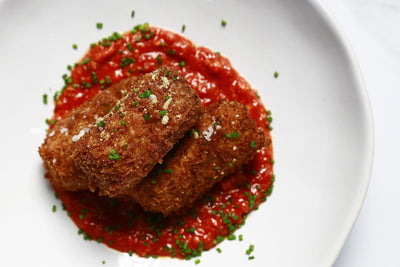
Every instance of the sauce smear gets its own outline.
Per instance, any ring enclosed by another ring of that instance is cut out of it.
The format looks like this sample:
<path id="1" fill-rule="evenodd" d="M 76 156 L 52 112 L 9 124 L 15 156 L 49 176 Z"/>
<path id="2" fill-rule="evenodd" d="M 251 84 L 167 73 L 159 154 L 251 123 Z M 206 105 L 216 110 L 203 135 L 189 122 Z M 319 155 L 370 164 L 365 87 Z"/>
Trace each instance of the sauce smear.
<path id="1" fill-rule="evenodd" d="M 243 224 L 248 213 L 255 209 L 271 194 L 274 180 L 273 169 L 273 151 L 271 146 L 260 149 L 253 160 L 238 172 L 226 178 L 198 201 L 192 208 L 182 211 L 182 215 L 165 218 L 158 214 L 153 214 L 143 211 L 139 205 L 127 199 L 113 199 L 98 196 L 90 191 L 71 192 L 56 188 L 55 189 L 70 217 L 79 228 L 85 239 L 97 241 L 119 251 L 146 257 L 166 256 L 187 259 L 199 256 L 203 251 L 211 249 L 226 238 L 231 240 L 236 238 L 233 232 Z M 175 68 L 183 75 L 198 93 L 205 107 L 221 99 L 235 100 L 245 105 L 260 129 L 264 131 L 266 138 L 270 138 L 270 113 L 266 111 L 255 90 L 232 67 L 228 59 L 207 48 L 195 46 L 190 40 L 164 29 L 145 24 L 137 26 L 130 32 L 122 34 L 115 33 L 93 45 L 81 60 L 71 70 L 70 76 L 64 75 L 65 86 L 58 96 L 54 112 L 54 120 L 60 120 L 73 109 L 111 85 L 129 76 L 134 76 L 153 71 L 161 65 Z"/>

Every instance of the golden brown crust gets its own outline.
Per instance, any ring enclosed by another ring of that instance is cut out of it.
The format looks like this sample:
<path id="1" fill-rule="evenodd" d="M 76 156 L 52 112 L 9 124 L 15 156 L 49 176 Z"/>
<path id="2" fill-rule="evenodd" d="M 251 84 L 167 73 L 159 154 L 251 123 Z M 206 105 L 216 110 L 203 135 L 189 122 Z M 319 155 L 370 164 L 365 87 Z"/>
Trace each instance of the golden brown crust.
<path id="1" fill-rule="evenodd" d="M 93 97 L 93 99 L 87 101 L 77 108 L 69 113 L 66 117 L 56 123 L 48 133 L 43 143 L 39 149 L 39 153 L 43 160 L 43 164 L 46 170 L 45 177 L 49 179 L 52 184 L 67 190 L 75 191 L 88 188 L 87 179 L 80 169 L 75 166 L 71 155 L 74 141 L 82 130 L 87 128 L 91 124 L 96 123 L 96 118 L 106 115 L 111 106 L 114 106 L 118 99 L 122 97 L 124 93 L 119 87 L 111 87 Z"/>
<path id="2" fill-rule="evenodd" d="M 107 115 L 97 119 L 97 123 L 105 124 L 100 126 L 96 125 L 90 126 L 87 132 L 76 141 L 72 155 L 75 165 L 83 171 L 87 177 L 90 190 L 98 190 L 99 195 L 115 196 L 125 193 L 145 177 L 157 162 L 162 162 L 162 158 L 185 133 L 196 124 L 201 112 L 201 102 L 197 94 L 177 71 L 170 69 L 159 69 L 154 72 L 143 75 L 134 81 L 127 79 L 114 86 L 124 88 L 130 88 L 127 95 L 121 98 Z"/>
<path id="3" fill-rule="evenodd" d="M 246 108 L 237 102 L 233 101 L 222 101 L 207 107 L 201 116 L 197 125 L 191 132 L 191 136 L 186 136 L 165 158 L 164 164 L 156 166 L 150 174 L 129 193 L 145 210 L 152 212 L 160 212 L 165 216 L 178 211 L 182 208 L 190 206 L 216 183 L 220 181 L 226 176 L 235 172 L 244 164 L 253 158 L 257 150 L 263 146 L 265 142 L 263 132 L 258 130 L 255 121 L 251 119 Z"/>

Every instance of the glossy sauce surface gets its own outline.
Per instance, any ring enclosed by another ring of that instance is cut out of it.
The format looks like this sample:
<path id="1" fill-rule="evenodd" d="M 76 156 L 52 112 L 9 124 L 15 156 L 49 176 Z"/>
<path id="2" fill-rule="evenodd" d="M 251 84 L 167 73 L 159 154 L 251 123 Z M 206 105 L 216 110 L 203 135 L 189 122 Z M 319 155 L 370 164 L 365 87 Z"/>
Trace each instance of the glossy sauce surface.
<path id="1" fill-rule="evenodd" d="M 237 238 L 233 232 L 243 224 L 247 214 L 258 207 L 272 192 L 274 178 L 273 171 L 273 152 L 272 145 L 258 151 L 254 159 L 237 173 L 226 178 L 205 195 L 190 209 L 186 210 L 179 216 L 164 218 L 160 215 L 145 212 L 136 204 L 129 200 L 100 197 L 90 192 L 70 192 L 55 188 L 68 214 L 78 227 L 85 239 L 97 241 L 117 250 L 145 257 L 167 256 L 179 258 L 189 258 L 199 256 L 202 251 L 210 249 L 226 238 L 231 239 Z M 266 111 L 255 90 L 232 67 L 228 59 L 207 48 L 197 47 L 189 40 L 177 34 L 161 28 L 145 25 L 139 25 L 130 32 L 122 34 L 115 33 L 111 36 L 93 44 L 82 60 L 72 67 L 70 76 L 64 76 L 65 85 L 56 103 L 53 119 L 59 120 L 75 108 L 109 86 L 129 76 L 150 72 L 162 65 L 175 67 L 182 74 L 199 94 L 204 107 L 220 99 L 237 100 L 247 107 L 251 116 L 264 132 L 266 137 L 270 139 L 270 113 Z"/>

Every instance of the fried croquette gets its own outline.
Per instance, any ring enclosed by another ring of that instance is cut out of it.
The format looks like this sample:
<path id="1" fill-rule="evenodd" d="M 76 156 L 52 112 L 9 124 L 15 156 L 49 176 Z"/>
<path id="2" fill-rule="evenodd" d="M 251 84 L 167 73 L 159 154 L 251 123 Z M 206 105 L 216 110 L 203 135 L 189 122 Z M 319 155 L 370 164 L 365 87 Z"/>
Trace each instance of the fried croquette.
<path id="1" fill-rule="evenodd" d="M 221 101 L 205 108 L 197 125 L 165 158 L 163 164 L 156 166 L 149 175 L 130 192 L 130 196 L 134 198 L 146 211 L 155 212 L 160 212 L 165 216 L 176 213 L 183 207 L 189 207 L 215 184 L 219 182 L 225 177 L 237 171 L 244 164 L 253 158 L 257 150 L 266 144 L 263 132 L 257 129 L 256 122 L 250 117 L 246 108 L 240 103 L 233 101 Z"/>
<path id="2" fill-rule="evenodd" d="M 79 169 L 75 165 L 71 155 L 75 140 L 87 130 L 90 124 L 96 123 L 96 118 L 100 116 L 104 116 L 109 110 L 127 92 L 118 87 L 111 87 L 106 90 L 102 91 L 98 94 L 75 109 L 64 118 L 57 122 L 48 133 L 44 142 L 39 149 L 39 153 L 43 160 L 43 164 L 46 171 L 45 176 L 54 186 L 60 187 L 70 191 L 75 191 L 89 188 L 85 174 Z"/>
<path id="3" fill-rule="evenodd" d="M 161 68 L 151 73 L 142 75 L 135 80 L 127 79 L 120 82 L 115 87 L 129 89 L 127 95 L 121 98 L 112 108 L 111 112 L 104 116 L 97 119 L 97 124 L 89 127 L 75 143 L 72 155 L 75 164 L 86 176 L 90 190 L 95 191 L 100 195 L 105 195 L 112 197 L 125 194 L 144 178 L 151 170 L 155 164 L 163 162 L 163 158 L 172 147 L 192 127 L 196 124 L 201 112 L 201 102 L 197 93 L 179 73 L 172 69 Z"/>

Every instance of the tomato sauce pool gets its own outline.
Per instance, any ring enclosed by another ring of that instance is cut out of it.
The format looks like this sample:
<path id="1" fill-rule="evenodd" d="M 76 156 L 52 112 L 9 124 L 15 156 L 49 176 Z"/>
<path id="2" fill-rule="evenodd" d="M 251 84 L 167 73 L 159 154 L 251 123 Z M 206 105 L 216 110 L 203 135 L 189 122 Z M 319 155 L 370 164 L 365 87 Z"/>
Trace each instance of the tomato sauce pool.
<path id="1" fill-rule="evenodd" d="M 271 194 L 274 180 L 273 167 L 273 151 L 271 146 L 260 149 L 253 160 L 236 173 L 226 178 L 200 199 L 192 208 L 182 211 L 181 215 L 165 218 L 158 214 L 153 214 L 143 211 L 139 205 L 125 199 L 113 199 L 98 196 L 91 192 L 71 192 L 55 188 L 68 214 L 78 227 L 84 239 L 97 241 L 119 251 L 146 257 L 166 256 L 186 259 L 199 256 L 204 251 L 212 248 L 225 239 L 232 240 L 237 238 L 233 232 L 243 224 L 248 213 L 255 209 Z M 70 76 L 64 75 L 65 86 L 58 96 L 55 107 L 53 121 L 61 119 L 73 109 L 111 85 L 127 77 L 153 71 L 161 65 L 174 67 L 183 75 L 198 93 L 204 107 L 220 99 L 237 100 L 247 107 L 251 116 L 265 133 L 266 138 L 270 138 L 270 123 L 272 119 L 269 112 L 265 110 L 255 90 L 232 67 L 228 59 L 205 47 L 197 47 L 188 39 L 164 29 L 145 24 L 137 26 L 130 32 L 122 34 L 116 33 L 92 45 L 81 61 L 70 67 Z"/>

